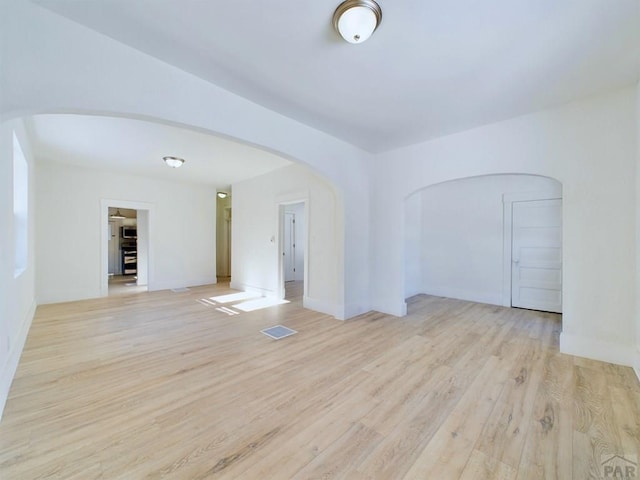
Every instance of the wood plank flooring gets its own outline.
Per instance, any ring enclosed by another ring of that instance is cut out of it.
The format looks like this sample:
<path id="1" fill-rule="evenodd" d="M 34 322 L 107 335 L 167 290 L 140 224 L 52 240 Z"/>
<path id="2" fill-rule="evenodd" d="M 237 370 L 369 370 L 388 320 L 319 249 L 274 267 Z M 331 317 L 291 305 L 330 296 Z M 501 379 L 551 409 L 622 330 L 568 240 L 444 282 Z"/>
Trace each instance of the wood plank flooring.
<path id="1" fill-rule="evenodd" d="M 631 369 L 559 354 L 560 316 L 421 295 L 410 299 L 409 316 L 400 319 L 373 312 L 345 322 L 302 309 L 300 300 L 248 313 L 200 301 L 231 292 L 226 284 L 194 288 L 187 292 L 155 292 L 39 307 L 12 388 L 0 430 L 0 478 L 5 479 L 268 479 L 571 479 L 600 478 L 602 457 L 617 454 L 631 456 L 640 454 L 640 386 Z M 279 342 L 262 335 L 259 330 L 280 323 L 300 332 Z"/>

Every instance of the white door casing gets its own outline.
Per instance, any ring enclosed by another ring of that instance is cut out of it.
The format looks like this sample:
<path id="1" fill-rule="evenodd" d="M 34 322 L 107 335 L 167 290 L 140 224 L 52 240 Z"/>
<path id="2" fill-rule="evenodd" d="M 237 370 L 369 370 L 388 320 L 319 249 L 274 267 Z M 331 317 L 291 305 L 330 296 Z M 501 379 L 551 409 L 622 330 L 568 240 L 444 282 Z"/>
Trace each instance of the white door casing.
<path id="1" fill-rule="evenodd" d="M 119 223 L 114 221 L 110 220 L 108 230 L 108 238 L 109 264 L 108 271 L 109 275 L 120 275 L 119 254 Z"/>
<path id="2" fill-rule="evenodd" d="M 511 306 L 516 307 L 562 313 L 562 203 L 560 199 L 544 200 L 517 201 L 512 203 L 512 215 L 511 222 L 512 234 L 511 263 Z"/>

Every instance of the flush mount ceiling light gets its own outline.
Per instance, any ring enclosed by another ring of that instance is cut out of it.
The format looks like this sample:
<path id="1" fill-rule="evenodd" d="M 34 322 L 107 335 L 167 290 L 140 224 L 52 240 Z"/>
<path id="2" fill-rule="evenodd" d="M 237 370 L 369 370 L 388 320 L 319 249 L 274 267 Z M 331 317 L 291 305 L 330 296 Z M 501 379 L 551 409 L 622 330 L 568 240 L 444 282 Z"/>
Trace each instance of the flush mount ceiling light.
<path id="1" fill-rule="evenodd" d="M 185 160 L 181 158 L 172 156 L 167 156 L 163 157 L 164 162 L 170 167 L 173 168 L 178 168 L 184 164 Z"/>
<path id="2" fill-rule="evenodd" d="M 110 218 L 115 219 L 125 219 L 126 217 L 120 213 L 119 209 L 117 209 L 116 213 L 110 215 Z"/>
<path id="3" fill-rule="evenodd" d="M 228 193 L 224 192 L 217 192 L 217 196 L 222 199 L 226 198 L 228 195 Z"/>
<path id="4" fill-rule="evenodd" d="M 333 15 L 333 25 L 337 32 L 348 42 L 353 44 L 362 43 L 370 37 L 379 25 L 382 19 L 382 11 L 379 5 L 373 0 L 346 0 L 338 6 Z"/>

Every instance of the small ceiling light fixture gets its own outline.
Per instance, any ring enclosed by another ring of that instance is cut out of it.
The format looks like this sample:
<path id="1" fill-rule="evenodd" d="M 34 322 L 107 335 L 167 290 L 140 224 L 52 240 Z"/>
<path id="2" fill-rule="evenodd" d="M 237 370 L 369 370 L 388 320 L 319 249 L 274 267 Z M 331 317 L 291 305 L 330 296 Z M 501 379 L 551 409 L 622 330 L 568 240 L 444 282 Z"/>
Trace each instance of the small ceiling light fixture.
<path id="1" fill-rule="evenodd" d="M 116 213 L 110 215 L 110 218 L 115 219 L 125 219 L 126 217 L 120 213 L 119 209 L 117 209 Z"/>
<path id="2" fill-rule="evenodd" d="M 338 6 L 333 15 L 333 25 L 337 32 L 348 42 L 353 44 L 362 43 L 370 37 L 382 21 L 382 11 L 379 5 L 373 0 L 346 0 Z"/>
<path id="3" fill-rule="evenodd" d="M 228 193 L 220 191 L 221 192 L 217 192 L 217 196 L 222 199 L 226 198 L 228 195 Z"/>
<path id="4" fill-rule="evenodd" d="M 172 156 L 167 156 L 163 157 L 164 162 L 170 167 L 173 168 L 178 168 L 182 166 L 185 162 L 185 160 L 181 158 Z"/>

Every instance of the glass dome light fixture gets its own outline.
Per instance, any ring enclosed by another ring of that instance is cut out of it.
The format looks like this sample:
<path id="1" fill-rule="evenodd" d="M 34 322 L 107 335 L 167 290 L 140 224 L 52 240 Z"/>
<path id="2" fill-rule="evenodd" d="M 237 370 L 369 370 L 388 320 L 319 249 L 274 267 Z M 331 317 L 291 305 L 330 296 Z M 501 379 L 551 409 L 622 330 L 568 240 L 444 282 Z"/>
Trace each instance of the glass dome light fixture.
<path id="1" fill-rule="evenodd" d="M 181 158 L 172 156 L 167 156 L 163 157 L 164 162 L 170 167 L 173 168 L 178 168 L 182 166 L 185 162 L 185 160 Z"/>
<path id="2" fill-rule="evenodd" d="M 354 44 L 362 43 L 370 37 L 380 24 L 382 19 L 382 11 L 379 5 L 373 0 L 346 0 L 338 6 L 333 15 L 333 25 L 337 32 L 348 42 Z"/>
<path id="3" fill-rule="evenodd" d="M 226 198 L 228 195 L 228 193 L 227 192 L 219 191 L 218 193 L 217 191 L 217 196 L 222 199 Z"/>

